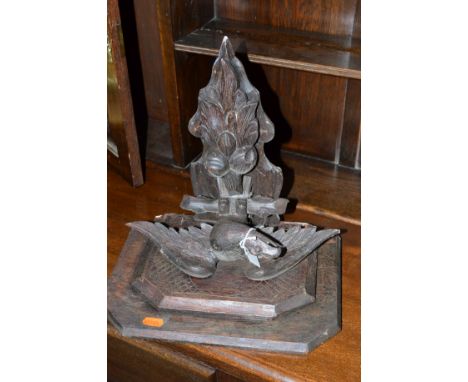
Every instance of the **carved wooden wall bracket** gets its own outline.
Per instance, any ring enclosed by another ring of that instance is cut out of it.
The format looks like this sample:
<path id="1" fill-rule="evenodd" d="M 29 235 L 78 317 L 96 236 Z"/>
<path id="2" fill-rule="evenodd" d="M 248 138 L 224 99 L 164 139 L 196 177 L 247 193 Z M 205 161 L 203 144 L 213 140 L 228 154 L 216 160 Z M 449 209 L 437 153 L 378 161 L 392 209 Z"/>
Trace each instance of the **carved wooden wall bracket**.
<path id="1" fill-rule="evenodd" d="M 236 58 L 229 40 L 225 37 L 213 67 L 210 82 L 199 92 L 198 109 L 189 124 L 189 132 L 203 141 L 203 152 L 200 158 L 191 164 L 191 176 L 194 196 L 184 196 L 180 206 L 194 215 L 167 214 L 156 218 L 154 222 L 130 222 L 131 232 L 109 283 L 108 292 L 109 317 L 124 335 L 303 353 L 335 334 L 340 328 L 340 240 L 336 229 L 318 230 L 311 224 L 281 222 L 280 217 L 285 211 L 288 201 L 279 197 L 283 181 L 282 171 L 267 159 L 262 145 L 274 138 L 274 127 L 261 105 L 259 92 L 250 84 L 241 61 Z M 143 323 L 146 316 L 163 316 L 164 325 L 159 328 L 148 327 Z"/>

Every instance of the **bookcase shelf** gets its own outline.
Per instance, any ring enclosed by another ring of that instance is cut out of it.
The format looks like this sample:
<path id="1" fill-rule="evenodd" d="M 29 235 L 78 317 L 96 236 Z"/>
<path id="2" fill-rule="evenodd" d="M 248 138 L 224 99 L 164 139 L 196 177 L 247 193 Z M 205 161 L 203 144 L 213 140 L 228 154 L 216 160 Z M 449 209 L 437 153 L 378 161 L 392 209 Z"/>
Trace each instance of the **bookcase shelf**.
<path id="1" fill-rule="evenodd" d="M 251 62 L 280 67 L 355 79 L 360 79 L 361 75 L 360 66 L 360 40 L 355 38 L 326 35 L 321 33 L 308 32 L 224 19 L 213 19 L 199 28 L 173 42 L 176 51 L 193 53 L 212 56 L 216 56 L 224 34 L 229 37 L 237 54 L 246 54 Z"/>

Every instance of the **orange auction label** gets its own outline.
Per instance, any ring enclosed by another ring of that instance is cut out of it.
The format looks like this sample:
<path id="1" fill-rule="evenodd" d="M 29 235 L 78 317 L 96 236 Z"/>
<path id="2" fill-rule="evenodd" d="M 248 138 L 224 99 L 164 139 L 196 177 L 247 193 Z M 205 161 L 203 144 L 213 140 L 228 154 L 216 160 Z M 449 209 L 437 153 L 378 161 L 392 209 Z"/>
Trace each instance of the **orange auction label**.
<path id="1" fill-rule="evenodd" d="M 142 322 L 144 325 L 149 326 L 156 327 L 160 327 L 164 325 L 164 321 L 162 318 L 156 317 L 145 317 Z"/>

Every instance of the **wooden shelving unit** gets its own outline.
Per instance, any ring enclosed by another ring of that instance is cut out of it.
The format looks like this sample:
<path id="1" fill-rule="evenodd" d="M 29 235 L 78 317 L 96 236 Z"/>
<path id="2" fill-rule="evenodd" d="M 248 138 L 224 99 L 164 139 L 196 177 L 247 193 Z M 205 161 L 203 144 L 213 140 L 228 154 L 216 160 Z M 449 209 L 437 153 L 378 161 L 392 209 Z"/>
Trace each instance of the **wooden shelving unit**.
<path id="1" fill-rule="evenodd" d="M 174 42 L 174 47 L 177 51 L 216 56 L 223 37 L 228 34 L 235 50 L 239 54 L 246 54 L 250 62 L 268 65 L 350 78 L 360 79 L 360 40 L 356 38 L 329 35 L 318 33 L 300 31 L 223 19 L 214 19 Z"/>
<path id="2" fill-rule="evenodd" d="M 361 48 L 360 37 L 360 0 L 341 0 L 294 2 L 259 0 L 252 2 L 237 0 L 139 0 L 134 6 L 147 112 L 146 160 L 184 169 L 201 151 L 200 141 L 190 135 L 187 128 L 189 120 L 196 110 L 198 92 L 209 80 L 211 68 L 223 37 L 228 36 L 252 83 L 260 91 L 263 108 L 276 126 L 276 138 L 265 147 L 273 163 L 282 167 L 285 174 L 285 191 L 293 181 L 288 197 L 299 200 L 298 208 L 360 225 L 360 109 Z"/>

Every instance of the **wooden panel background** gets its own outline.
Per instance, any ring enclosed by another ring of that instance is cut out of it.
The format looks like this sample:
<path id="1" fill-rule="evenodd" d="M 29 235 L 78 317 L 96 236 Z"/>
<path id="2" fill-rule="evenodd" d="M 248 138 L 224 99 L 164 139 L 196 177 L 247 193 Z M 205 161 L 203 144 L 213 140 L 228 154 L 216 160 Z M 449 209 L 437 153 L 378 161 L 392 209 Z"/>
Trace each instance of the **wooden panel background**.
<path id="1" fill-rule="evenodd" d="M 360 104 L 361 96 L 360 81 L 354 80 L 348 80 L 346 95 L 346 101 L 343 125 L 343 131 L 341 139 L 339 163 L 346 166 L 351 167 L 356 166 L 357 158 L 359 154 L 360 144 L 360 110 L 361 102 Z"/>
<path id="2" fill-rule="evenodd" d="M 189 1 L 181 0 L 169 0 L 170 4 L 166 8 L 170 9 L 170 13 L 164 14 L 164 16 L 171 17 L 172 23 L 172 31 L 174 40 L 175 40 L 201 26 L 211 20 L 215 15 L 215 8 L 216 6 L 213 0 L 193 0 Z M 168 0 L 163 0 L 161 1 L 167 3 Z"/>
<path id="3" fill-rule="evenodd" d="M 360 82 L 346 78 L 260 64 L 250 63 L 245 54 L 238 54 L 254 87 L 259 88 L 263 106 L 277 128 L 275 141 L 272 146 L 350 167 L 355 167 L 359 146 L 360 114 Z M 166 12 L 170 7 L 172 36 L 173 41 L 201 27 L 214 17 L 253 23 L 342 36 L 360 38 L 360 0 L 346 0 L 281 2 L 265 0 L 256 1 L 198 0 L 189 3 L 179 0 L 169 3 L 164 0 Z M 198 91 L 208 83 L 213 58 L 198 54 L 174 51 L 174 57 L 176 90 L 170 103 L 178 112 L 177 127 L 172 126 L 179 137 L 182 164 L 186 164 L 200 153 L 201 145 L 187 133 L 187 124 L 196 109 Z"/>
<path id="4" fill-rule="evenodd" d="M 315 157 L 333 162 L 339 158 L 341 137 L 345 110 L 345 100 L 348 80 L 344 78 L 294 70 L 286 70 L 281 68 L 251 63 L 245 60 L 245 56 L 238 56 L 243 62 L 252 84 L 259 89 L 264 109 L 275 125 L 276 135 L 274 142 L 270 143 L 267 150 L 273 151 L 279 148 Z M 214 61 L 213 57 L 180 52 L 175 52 L 176 61 L 181 119 L 181 126 L 187 126 L 189 119 L 196 112 L 198 91 L 208 83 L 211 70 L 211 66 Z M 193 158 L 200 153 L 201 147 L 199 140 L 193 139 L 187 131 L 181 131 L 186 137 L 188 156 Z"/>
<path id="5" fill-rule="evenodd" d="M 334 162 L 342 128 L 344 101 L 347 80 L 343 78 L 268 66 L 262 66 L 265 75 L 263 84 L 260 76 L 254 74 L 251 79 L 252 84 L 259 88 L 265 110 L 275 124 L 278 139 L 282 144 L 282 148 L 287 150 L 301 153 Z"/>
<path id="6" fill-rule="evenodd" d="M 161 46 L 159 39 L 159 28 L 156 16 L 156 2 L 153 0 L 140 0 L 134 2 L 136 22 L 138 33 L 138 40 L 142 70 L 145 86 L 144 88 L 148 115 L 149 118 L 167 122 L 167 105 L 164 90 L 164 82 L 162 66 Z"/>
<path id="7" fill-rule="evenodd" d="M 135 122 L 135 109 L 133 105 L 131 88 L 128 75 L 128 69 L 125 44 L 122 37 L 122 21 L 126 17 L 121 18 L 119 6 L 117 0 L 108 0 L 107 35 L 108 42 L 107 51 L 107 108 L 108 124 L 107 129 L 116 145 L 118 152 L 118 157 L 107 150 L 108 165 L 115 169 L 134 186 L 140 186 L 143 182 L 143 176 L 137 136 L 137 126 Z"/>
<path id="8" fill-rule="evenodd" d="M 156 0 L 141 0 L 133 2 L 138 39 L 139 52 L 141 63 L 141 70 L 144 82 L 144 94 L 147 116 L 145 123 L 145 127 L 147 132 L 145 141 L 146 154 L 146 158 L 154 161 L 168 164 L 172 164 L 173 160 L 172 140 L 168 114 L 168 107 L 165 90 L 161 43 L 160 42 L 160 31 L 157 16 Z"/>
<path id="9" fill-rule="evenodd" d="M 239 21 L 239 29 L 247 22 L 259 29 L 258 33 L 262 33 L 262 25 L 298 30 L 307 33 L 317 32 L 360 40 L 360 0 L 299 1 L 195 0 L 189 2 L 182 0 L 140 0 L 134 4 L 146 105 L 148 117 L 147 158 L 184 166 L 199 154 L 201 149 L 201 144 L 188 133 L 187 123 L 196 110 L 198 90 L 207 84 L 214 58 L 197 53 L 174 51 L 174 41 L 203 26 L 215 17 Z M 276 140 L 268 145 L 267 150 L 273 152 L 279 148 L 353 168 L 358 168 L 360 155 L 360 81 L 338 76 L 322 74 L 249 62 L 245 53 L 239 53 L 251 81 L 260 91 L 263 106 L 277 128 Z M 272 54 L 287 45 L 289 36 L 285 34 L 281 44 L 271 43 Z"/>
<path id="10" fill-rule="evenodd" d="M 313 32 L 317 32 L 335 35 L 351 35 L 353 28 L 358 0 L 321 0 L 317 1 L 305 0 L 291 0 L 287 1 L 269 0 L 258 0 L 254 1 L 248 0 L 216 0 L 217 17 L 250 22 Z"/>

